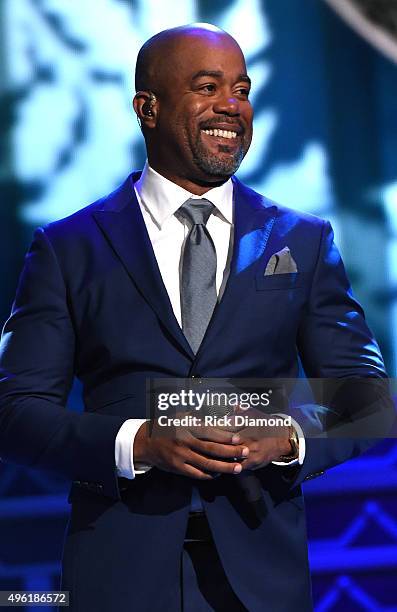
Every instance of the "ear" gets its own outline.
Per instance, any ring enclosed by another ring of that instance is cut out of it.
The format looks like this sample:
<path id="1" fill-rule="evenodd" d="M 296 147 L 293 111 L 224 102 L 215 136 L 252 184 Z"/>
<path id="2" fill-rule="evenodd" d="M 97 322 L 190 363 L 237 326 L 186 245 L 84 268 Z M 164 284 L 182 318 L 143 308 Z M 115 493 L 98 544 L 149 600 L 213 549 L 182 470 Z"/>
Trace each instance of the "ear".
<path id="1" fill-rule="evenodd" d="M 145 126 L 151 128 L 156 125 L 158 105 L 157 99 L 153 92 L 146 90 L 148 91 L 138 91 L 135 95 L 133 101 L 133 106 L 139 122 L 141 126 Z"/>

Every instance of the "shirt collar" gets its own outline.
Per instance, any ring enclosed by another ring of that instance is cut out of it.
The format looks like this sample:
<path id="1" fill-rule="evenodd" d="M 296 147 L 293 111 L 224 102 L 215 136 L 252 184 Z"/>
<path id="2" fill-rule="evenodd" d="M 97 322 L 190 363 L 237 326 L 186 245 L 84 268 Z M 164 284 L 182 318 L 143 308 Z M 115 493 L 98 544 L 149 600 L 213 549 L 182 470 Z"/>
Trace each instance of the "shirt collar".
<path id="1" fill-rule="evenodd" d="M 142 205 L 146 208 L 157 225 L 161 228 L 165 221 L 175 213 L 185 201 L 191 198 L 204 198 L 209 200 L 216 208 L 225 221 L 232 225 L 233 221 L 233 183 L 230 179 L 222 185 L 211 189 L 202 196 L 197 196 L 191 193 L 167 179 L 150 167 L 147 160 L 140 178 L 134 185 L 135 190 Z"/>

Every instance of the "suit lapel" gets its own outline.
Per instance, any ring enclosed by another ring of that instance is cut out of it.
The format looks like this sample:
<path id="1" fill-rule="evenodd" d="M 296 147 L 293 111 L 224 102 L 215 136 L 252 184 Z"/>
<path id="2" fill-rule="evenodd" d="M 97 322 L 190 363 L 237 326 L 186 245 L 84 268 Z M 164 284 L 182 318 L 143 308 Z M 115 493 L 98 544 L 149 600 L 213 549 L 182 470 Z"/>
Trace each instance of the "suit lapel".
<path id="1" fill-rule="evenodd" d="M 277 216 L 277 206 L 259 194 L 244 185 L 233 176 L 234 190 L 234 244 L 229 276 L 222 299 L 217 305 L 202 344 L 199 353 L 211 339 L 212 333 L 216 333 L 218 324 L 222 324 L 225 317 L 229 318 L 231 313 L 235 313 L 241 298 L 250 287 L 253 281 L 253 269 L 256 263 L 264 253 Z"/>
<path id="2" fill-rule="evenodd" d="M 175 317 L 170 300 L 162 279 L 147 231 L 133 187 L 133 183 L 140 175 L 136 174 L 129 177 L 121 187 L 104 201 L 103 207 L 93 213 L 95 220 L 107 238 L 114 251 L 121 261 L 137 288 L 157 315 L 174 339 L 191 359 L 194 355 Z"/>
<path id="3" fill-rule="evenodd" d="M 234 179 L 234 206 L 235 234 L 234 251 L 231 266 L 231 271 L 230 276 L 232 285 L 263 255 L 276 218 L 277 208 L 273 203 L 244 185 L 236 179 Z"/>

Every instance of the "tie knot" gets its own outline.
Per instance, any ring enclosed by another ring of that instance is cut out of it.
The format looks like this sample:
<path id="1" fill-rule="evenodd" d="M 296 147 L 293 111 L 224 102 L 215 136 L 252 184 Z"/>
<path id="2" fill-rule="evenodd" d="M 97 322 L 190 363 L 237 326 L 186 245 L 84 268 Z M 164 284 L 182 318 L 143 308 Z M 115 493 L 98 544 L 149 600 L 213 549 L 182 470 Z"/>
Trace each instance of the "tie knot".
<path id="1" fill-rule="evenodd" d="M 214 205 L 206 199 L 195 199 L 191 198 L 184 203 L 178 210 L 176 213 L 176 216 L 186 219 L 190 225 L 206 225 L 207 222 L 214 209 Z"/>

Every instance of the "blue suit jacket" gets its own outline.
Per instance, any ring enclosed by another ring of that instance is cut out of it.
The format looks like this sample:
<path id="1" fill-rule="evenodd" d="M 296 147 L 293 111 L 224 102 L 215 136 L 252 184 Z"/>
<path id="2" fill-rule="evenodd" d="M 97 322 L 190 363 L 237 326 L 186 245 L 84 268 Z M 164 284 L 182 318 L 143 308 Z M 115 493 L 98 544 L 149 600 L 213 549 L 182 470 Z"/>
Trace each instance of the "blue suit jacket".
<path id="1" fill-rule="evenodd" d="M 178 610 L 180 556 L 188 516 L 192 480 L 154 469 L 130 482 L 117 479 L 113 447 L 118 429 L 127 418 L 145 417 L 145 380 L 149 377 L 296 377 L 299 355 L 308 377 L 385 376 L 382 358 L 351 291 L 328 222 L 277 206 L 234 179 L 235 237 L 230 276 L 198 353 L 194 356 L 176 321 L 131 184 L 139 175 L 131 175 L 117 191 L 65 219 L 37 230 L 20 280 L 12 315 L 6 324 L 2 341 L 0 383 L 0 455 L 8 461 L 61 473 L 74 481 L 70 496 L 72 508 L 64 550 L 63 587 L 71 591 L 72 611 Z M 294 473 L 272 465 L 257 471 L 263 486 L 267 515 L 260 525 L 251 522 L 231 476 L 199 484 L 205 508 L 225 570 L 238 596 L 250 611 L 286 612 L 311 610 L 304 508 L 300 485 L 303 480 L 361 452 L 367 444 L 359 440 L 322 440 L 308 438 L 305 463 Z M 299 269 L 297 274 L 264 276 L 265 267 L 271 255 L 288 245 Z M 66 411 L 65 404 L 74 374 L 83 382 L 85 413 Z"/>

